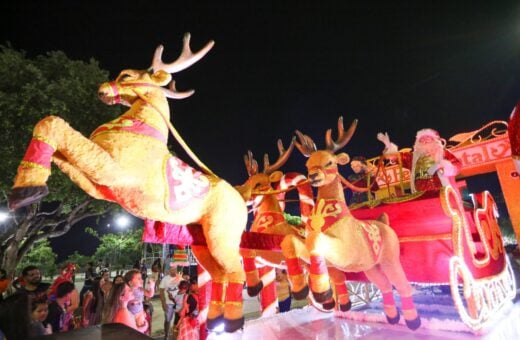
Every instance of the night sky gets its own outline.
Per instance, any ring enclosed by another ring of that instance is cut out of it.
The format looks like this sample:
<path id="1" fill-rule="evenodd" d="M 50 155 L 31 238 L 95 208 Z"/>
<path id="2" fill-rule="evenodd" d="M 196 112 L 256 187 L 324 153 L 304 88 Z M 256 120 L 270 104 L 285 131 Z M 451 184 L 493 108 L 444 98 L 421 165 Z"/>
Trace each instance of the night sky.
<path id="1" fill-rule="evenodd" d="M 2 1 L 0 43 L 8 41 L 17 49 L 24 49 L 30 57 L 53 50 L 62 50 L 72 59 L 87 60 L 94 57 L 114 77 L 124 68 L 148 68 L 156 45 L 165 44 L 164 61 L 174 60 L 180 51 L 183 33 L 192 32 L 192 49 L 197 50 L 213 38 L 216 46 L 197 64 L 174 76 L 179 90 L 194 88 L 197 93 L 188 99 L 171 102 L 172 122 L 199 158 L 220 176 L 234 184 L 242 183 L 248 177 L 241 156 L 250 148 L 259 160 L 266 151 L 274 162 L 277 155 L 276 140 L 280 137 L 287 145 L 296 128 L 313 137 L 318 147 L 323 147 L 325 130 L 336 129 L 337 118 L 342 114 L 347 125 L 354 117 L 360 120 L 352 142 L 343 150 L 352 155 L 377 156 L 383 147 L 375 138 L 378 131 L 387 131 L 399 147 L 412 146 L 416 130 L 427 127 L 435 128 L 445 137 L 475 129 L 492 120 L 506 120 L 520 95 L 520 2 L 493 1 L 439 1 L 426 5 L 413 1 L 352 2 L 298 1 L 239 1 L 234 2 L 211 1 L 207 4 L 170 1 L 84 1 Z M 284 171 L 304 171 L 305 158 L 295 151 Z M 174 149 L 184 161 L 190 161 L 176 144 Z"/>

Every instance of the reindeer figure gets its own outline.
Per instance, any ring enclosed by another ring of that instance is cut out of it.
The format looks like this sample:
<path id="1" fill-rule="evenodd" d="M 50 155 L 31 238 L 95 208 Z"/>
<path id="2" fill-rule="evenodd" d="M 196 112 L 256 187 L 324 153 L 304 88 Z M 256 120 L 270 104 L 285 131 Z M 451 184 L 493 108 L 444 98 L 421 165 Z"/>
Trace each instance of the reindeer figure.
<path id="1" fill-rule="evenodd" d="M 156 49 L 150 70 L 123 70 L 114 82 L 101 84 L 98 95 L 107 105 L 120 104 L 131 107 L 122 116 L 96 129 L 88 139 L 72 128 L 61 118 L 54 116 L 45 117 L 35 126 L 32 139 L 18 171 L 9 200 L 9 209 L 15 209 L 38 201 L 49 192 L 46 183 L 50 173 L 51 160 L 81 188 L 92 197 L 118 203 L 130 213 L 143 219 L 182 225 L 192 223 L 201 223 L 208 247 L 193 247 L 193 253 L 212 278 L 212 300 L 207 317 L 207 326 L 211 329 L 224 319 L 227 331 L 235 331 L 243 326 L 242 297 L 241 293 L 245 276 L 240 259 L 239 248 L 241 236 L 247 222 L 247 208 L 240 194 L 228 183 L 213 175 L 205 175 L 195 170 L 170 154 L 166 144 L 170 125 L 168 98 L 181 99 L 190 96 L 194 91 L 177 92 L 171 75 L 187 68 L 202 58 L 212 47 L 214 43 L 210 42 L 196 54 L 192 52 L 189 45 L 190 35 L 186 33 L 180 57 L 171 64 L 162 63 L 162 45 Z M 171 82 L 170 88 L 162 87 Z"/>
<path id="2" fill-rule="evenodd" d="M 298 235 L 298 229 L 286 222 L 278 195 L 272 193 L 273 189 L 272 183 L 280 182 L 284 176 L 278 169 L 285 164 L 294 148 L 294 138 L 286 151 L 283 146 L 282 141 L 278 140 L 279 159 L 271 166 L 267 153 L 264 157 L 264 172 L 259 172 L 258 164 L 251 151 L 244 155 L 244 160 L 249 178 L 239 189 L 243 194 L 244 199 L 249 201 L 253 191 L 253 203 L 254 218 L 250 231 L 255 232 L 282 235 Z M 279 266 L 284 259 L 282 254 L 277 252 L 261 250 L 241 249 L 243 258 L 248 294 L 255 297 L 261 291 L 261 301 L 262 315 L 266 316 L 274 312 L 274 304 L 276 300 L 276 292 L 274 284 L 274 266 Z M 300 197 L 300 209 L 303 216 L 309 214 L 313 204 L 312 199 L 310 206 L 308 196 L 312 197 L 312 190 L 309 185 L 298 186 Z M 264 264 L 259 271 L 255 260 L 258 256 L 263 260 Z M 305 176 L 301 175 L 294 180 L 294 182 L 305 180 Z"/>
<path id="3" fill-rule="evenodd" d="M 288 235 L 282 243 L 283 252 L 287 259 L 289 278 L 296 295 L 304 295 L 308 288 L 304 280 L 298 260 L 300 258 L 310 263 L 310 288 L 316 301 L 330 307 L 335 305 L 329 280 L 335 283 L 341 310 L 349 310 L 348 294 L 341 284 L 346 280 L 342 272 L 363 272 L 383 293 L 384 310 L 388 323 L 395 324 L 400 318 L 393 298 L 392 284 L 400 294 L 404 318 L 409 329 L 417 329 L 420 325 L 420 319 L 412 301 L 412 288 L 405 275 L 399 259 L 399 241 L 396 234 L 388 224 L 388 218 L 385 213 L 378 221 L 363 221 L 355 219 L 350 212 L 345 201 L 341 176 L 338 171 L 338 165 L 346 165 L 349 161 L 349 157 L 346 153 L 334 154 L 349 142 L 357 125 L 357 119 L 353 122 L 348 130 L 344 132 L 342 116 L 338 121 L 338 141 L 332 141 L 330 128 L 326 134 L 326 150 L 318 150 L 310 137 L 296 131 L 299 140 L 296 145 L 303 155 L 309 158 L 306 164 L 311 185 L 318 188 L 315 206 L 308 223 L 310 230 L 304 242 Z"/>

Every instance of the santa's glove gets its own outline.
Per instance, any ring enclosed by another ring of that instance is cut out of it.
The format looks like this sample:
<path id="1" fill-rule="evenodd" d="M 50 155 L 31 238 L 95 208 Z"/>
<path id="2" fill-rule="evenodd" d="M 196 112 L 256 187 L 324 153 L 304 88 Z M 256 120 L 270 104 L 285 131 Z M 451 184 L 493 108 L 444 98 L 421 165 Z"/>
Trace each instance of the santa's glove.
<path id="1" fill-rule="evenodd" d="M 398 149 L 397 145 L 391 142 L 388 134 L 386 131 L 383 135 L 381 132 L 377 134 L 377 139 L 382 142 L 385 146 L 384 151 L 383 149 L 383 154 L 388 154 L 397 153 Z"/>

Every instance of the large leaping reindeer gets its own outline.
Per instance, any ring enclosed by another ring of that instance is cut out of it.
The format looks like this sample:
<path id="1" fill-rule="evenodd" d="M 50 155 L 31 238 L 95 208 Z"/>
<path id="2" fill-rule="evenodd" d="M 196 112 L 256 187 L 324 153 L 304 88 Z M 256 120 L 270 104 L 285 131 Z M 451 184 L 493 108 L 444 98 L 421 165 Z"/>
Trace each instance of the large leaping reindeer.
<path id="1" fill-rule="evenodd" d="M 149 70 L 123 70 L 115 81 L 100 85 L 99 96 L 107 105 L 122 104 L 131 107 L 122 116 L 97 128 L 88 139 L 72 128 L 61 118 L 54 116 L 45 117 L 35 126 L 32 140 L 20 165 L 9 200 L 10 210 L 28 205 L 39 200 L 48 193 L 46 182 L 50 174 L 51 160 L 90 196 L 118 203 L 129 212 L 144 219 L 179 224 L 197 223 L 202 225 L 207 247 L 193 247 L 193 253 L 212 278 L 212 301 L 209 308 L 207 325 L 210 329 L 224 319 L 226 331 L 235 331 L 243 326 L 242 289 L 245 276 L 239 252 L 240 239 L 247 221 L 247 210 L 243 199 L 231 185 L 213 175 L 205 175 L 191 168 L 170 153 L 166 145 L 170 118 L 168 98 L 181 99 L 189 96 L 194 92 L 176 92 L 171 74 L 184 70 L 202 58 L 214 46 L 212 41 L 197 53 L 192 53 L 189 46 L 190 35 L 185 34 L 182 54 L 175 62 L 168 64 L 162 62 L 163 47 L 159 46 L 155 52 L 152 64 Z M 171 82 L 170 89 L 163 88 Z"/>
<path id="2" fill-rule="evenodd" d="M 334 305 L 329 279 L 342 290 L 338 296 L 340 309 L 347 310 L 350 306 L 348 294 L 341 284 L 346 279 L 337 272 L 363 272 L 383 293 L 384 311 L 389 323 L 397 323 L 399 319 L 392 292 L 392 285 L 400 293 L 404 318 L 409 328 L 414 329 L 420 327 L 420 319 L 412 301 L 412 288 L 405 275 L 399 259 L 399 241 L 395 233 L 388 223 L 386 213 L 377 221 L 364 221 L 355 219 L 350 212 L 345 201 L 341 176 L 338 171 L 338 165 L 346 165 L 349 161 L 349 157 L 346 153 L 334 154 L 349 142 L 356 128 L 357 121 L 353 122 L 348 130 L 344 132 L 342 116 L 338 121 L 338 141 L 332 141 L 330 129 L 326 134 L 326 149 L 318 150 L 310 137 L 296 131 L 299 141 L 296 146 L 308 160 L 306 164 L 311 185 L 318 188 L 316 203 L 308 224 L 311 230 L 304 242 L 288 235 L 281 244 L 286 259 L 293 292 L 302 295 L 309 289 L 303 278 L 297 258 L 310 262 L 310 288 L 316 301 L 323 303 L 325 307 Z"/>

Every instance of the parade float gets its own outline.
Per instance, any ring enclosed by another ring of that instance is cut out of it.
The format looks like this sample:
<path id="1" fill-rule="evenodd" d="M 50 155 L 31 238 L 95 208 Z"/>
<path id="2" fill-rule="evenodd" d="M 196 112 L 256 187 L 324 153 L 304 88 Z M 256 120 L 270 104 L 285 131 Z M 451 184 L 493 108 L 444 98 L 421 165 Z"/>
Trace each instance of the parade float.
<path id="1" fill-rule="evenodd" d="M 350 219 L 349 229 L 361 228 L 362 248 L 354 248 L 364 256 L 351 266 L 327 255 L 332 250 L 341 250 L 343 240 L 354 246 L 355 240 L 326 234 L 318 220 L 326 221 L 329 216 L 319 195 L 304 236 L 292 234 L 288 241 L 286 234 L 267 233 L 259 228 L 246 232 L 247 209 L 246 200 L 250 197 L 281 195 L 269 186 L 263 191 L 234 188 L 210 171 L 189 149 L 170 122 L 168 98 L 181 99 L 194 93 L 177 91 L 170 75 L 187 68 L 204 56 L 212 47 L 212 41 L 197 53 L 191 53 L 188 34 L 179 60 L 166 65 L 161 61 L 162 47 L 157 48 L 150 70 L 125 70 L 112 82 L 100 86 L 99 94 L 104 103 L 125 105 L 131 108 L 117 119 L 102 125 L 87 138 L 75 131 L 64 120 L 53 116 L 45 118 L 36 125 L 31 142 L 20 165 L 8 206 L 13 210 L 38 201 L 48 193 L 47 182 L 52 161 L 91 197 L 118 203 L 127 211 L 144 220 L 143 242 L 190 246 L 199 264 L 201 329 L 214 329 L 222 325 L 225 331 L 234 332 L 244 327 L 242 289 L 246 277 L 242 264 L 242 254 L 283 253 L 286 266 L 299 281 L 292 286 L 299 298 L 308 298 L 320 312 L 335 310 L 336 322 L 349 318 L 358 322 L 373 321 L 394 324 L 399 322 L 399 311 L 393 301 L 391 284 L 397 287 L 401 296 L 399 300 L 407 326 L 412 330 L 420 326 L 419 315 L 415 309 L 410 284 L 450 286 L 452 303 L 468 331 L 479 332 L 515 297 L 516 289 L 514 277 L 504 249 L 502 236 L 497 221 L 497 207 L 490 192 L 461 195 L 466 186 L 463 178 L 493 171 L 497 172 L 515 233 L 520 240 L 520 206 L 515 202 L 520 195 L 519 175 L 513 160 L 518 161 L 518 114 L 512 113 L 510 126 L 505 122 L 492 122 L 477 130 L 453 136 L 448 147 L 462 162 L 461 171 L 455 182 L 445 184 L 434 197 L 409 191 L 410 173 L 402 164 L 399 154 L 390 163 L 385 155 L 368 160 L 378 169 L 377 178 L 380 190 L 367 201 L 355 206 L 341 205 L 341 217 Z M 326 136 L 328 156 L 334 155 L 335 172 L 322 171 L 339 181 L 337 165 L 347 165 L 349 156 L 333 153 L 346 145 L 353 131 L 345 132 L 340 122 L 338 141 L 332 141 L 330 131 Z M 195 170 L 171 154 L 166 145 L 169 130 L 201 169 Z M 366 304 L 383 300 L 375 318 L 363 318 L 369 313 L 352 307 L 352 298 L 361 296 Z M 299 150 L 310 156 L 316 149 L 311 140 L 300 133 Z M 286 158 L 282 151 L 279 164 L 264 167 L 264 175 L 271 175 Z M 306 251 L 290 253 L 287 243 L 305 245 Z M 384 290 L 383 294 L 368 283 L 366 274 Z M 250 177 L 257 173 L 251 156 L 249 169 Z M 337 197 L 343 196 L 342 190 L 358 190 L 350 186 L 336 190 Z M 298 181 L 284 191 L 297 188 L 308 181 Z M 310 178 L 320 159 L 315 164 L 308 167 Z M 378 281 L 377 276 L 388 277 Z"/>

